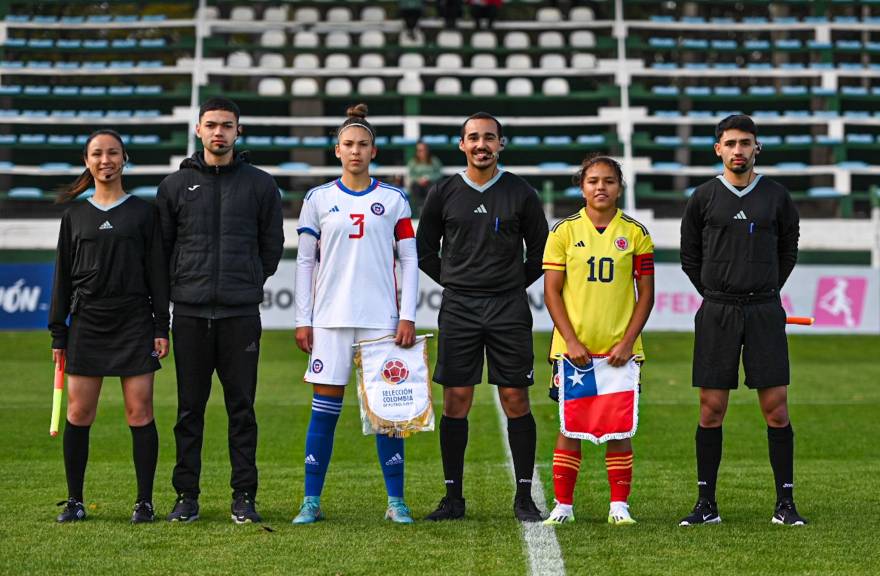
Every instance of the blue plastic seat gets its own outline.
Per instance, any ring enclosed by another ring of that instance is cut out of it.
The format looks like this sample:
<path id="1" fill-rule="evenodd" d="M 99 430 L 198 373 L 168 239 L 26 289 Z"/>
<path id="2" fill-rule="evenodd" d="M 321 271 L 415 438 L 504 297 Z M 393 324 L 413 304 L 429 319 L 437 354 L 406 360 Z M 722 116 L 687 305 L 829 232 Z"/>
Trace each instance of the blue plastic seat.
<path id="1" fill-rule="evenodd" d="M 546 162 L 541 162 L 537 164 L 538 168 L 545 170 L 566 170 L 570 168 L 569 164 L 565 162 L 553 161 Z"/>
<path id="2" fill-rule="evenodd" d="M 684 38 L 681 42 L 681 47 L 689 49 L 695 49 L 704 50 L 709 47 L 709 41 L 705 39 L 688 38 Z"/>
<path id="3" fill-rule="evenodd" d="M 705 23 L 706 19 L 701 16 L 681 16 L 680 21 L 684 23 L 695 24 Z"/>
<path id="4" fill-rule="evenodd" d="M 666 146 L 672 146 L 674 147 L 681 146 L 683 142 L 681 137 L 675 136 L 656 135 L 654 138 L 654 143 L 659 145 Z"/>
<path id="5" fill-rule="evenodd" d="M 710 22 L 717 24 L 731 24 L 736 23 L 734 19 L 730 17 L 711 17 Z"/>
<path id="6" fill-rule="evenodd" d="M 21 134 L 19 137 L 19 144 L 42 144 L 46 143 L 47 137 L 45 134 Z"/>
<path id="7" fill-rule="evenodd" d="M 413 146 L 417 143 L 418 139 L 413 137 L 409 137 L 400 135 L 393 135 L 391 138 L 391 143 L 394 145 Z"/>
<path id="8" fill-rule="evenodd" d="M 330 139 L 326 136 L 304 136 L 302 139 L 302 143 L 304 146 L 317 147 L 327 147 L 330 143 Z"/>
<path id="9" fill-rule="evenodd" d="M 161 116 L 161 111 L 157 109 L 137 109 L 133 111 L 133 117 L 138 118 L 156 118 Z"/>
<path id="10" fill-rule="evenodd" d="M 15 144 L 17 140 L 17 134 L 0 134 L 0 144 Z"/>
<path id="11" fill-rule="evenodd" d="M 84 48 L 95 49 L 99 49 L 108 48 L 109 44 L 108 40 L 104 39 L 85 39 L 82 44 Z"/>
<path id="12" fill-rule="evenodd" d="M 817 144 L 824 145 L 837 145 L 842 143 L 843 139 L 839 137 L 834 137 L 826 135 L 817 135 L 815 139 Z"/>
<path id="13" fill-rule="evenodd" d="M 683 65 L 685 69 L 694 70 L 705 70 L 709 68 L 709 64 L 705 62 L 687 62 Z"/>
<path id="14" fill-rule="evenodd" d="M 813 140 L 812 135 L 788 135 L 784 137 L 784 141 L 786 145 L 807 145 L 812 144 Z"/>
<path id="15" fill-rule="evenodd" d="M 828 18 L 824 16 L 806 16 L 802 19 L 804 23 L 813 24 L 824 24 L 828 23 Z"/>
<path id="16" fill-rule="evenodd" d="M 800 49 L 804 46 L 803 45 L 802 40 L 797 39 L 786 38 L 788 39 L 780 39 L 775 42 L 776 49 L 783 49 L 787 50 Z"/>
<path id="17" fill-rule="evenodd" d="M 80 90 L 79 86 L 54 86 L 52 89 L 52 95 L 62 95 L 67 96 L 78 95 Z"/>
<path id="18" fill-rule="evenodd" d="M 88 69 L 103 69 L 107 68 L 107 63 L 103 61 L 85 61 L 82 65 L 83 68 Z"/>
<path id="19" fill-rule="evenodd" d="M 763 146 L 771 147 L 783 144 L 782 143 L 782 137 L 775 135 L 768 135 L 760 137 L 759 139 Z"/>
<path id="20" fill-rule="evenodd" d="M 807 86 L 801 85 L 787 85 L 781 87 L 781 93 L 784 95 L 804 95 L 808 94 L 808 90 Z"/>
<path id="21" fill-rule="evenodd" d="M 852 70 L 856 71 L 863 70 L 864 66 L 860 63 L 848 62 L 843 62 L 838 65 L 838 69 L 847 70 Z"/>
<path id="22" fill-rule="evenodd" d="M 161 94 L 163 90 L 161 85 L 137 85 L 134 89 L 135 94 L 142 95 L 152 95 Z"/>
<path id="23" fill-rule="evenodd" d="M 138 15 L 115 15 L 113 18 L 114 22 L 136 22 L 138 19 Z"/>
<path id="24" fill-rule="evenodd" d="M 20 111 L 17 109 L 0 109 L 0 117 L 16 117 L 20 115 Z"/>
<path id="25" fill-rule="evenodd" d="M 163 47 L 167 44 L 165 38 L 144 38 L 139 41 L 140 46 L 146 48 L 150 48 Z"/>
<path id="26" fill-rule="evenodd" d="M 790 118 L 808 118 L 811 114 L 809 110 L 790 109 L 783 112 L 783 116 Z"/>
<path id="27" fill-rule="evenodd" d="M 7 14 L 4 19 L 6 22 L 17 23 L 25 23 L 30 21 L 31 16 L 27 14 Z"/>
<path id="28" fill-rule="evenodd" d="M 536 146 L 540 145 L 541 141 L 540 137 L 536 136 L 528 135 L 518 135 L 511 138 L 511 144 L 515 146 Z"/>
<path id="29" fill-rule="evenodd" d="M 104 110 L 81 110 L 76 114 L 80 118 L 89 118 L 93 119 L 98 118 L 104 118 Z"/>
<path id="30" fill-rule="evenodd" d="M 67 70 L 78 69 L 80 66 L 80 62 L 74 61 L 56 61 L 54 65 L 55 69 L 62 70 Z"/>
<path id="31" fill-rule="evenodd" d="M 739 96 L 742 92 L 740 87 L 736 86 L 718 86 L 714 88 L 715 94 L 721 96 Z"/>
<path id="32" fill-rule="evenodd" d="M 837 40 L 835 44 L 837 49 L 852 50 L 860 50 L 862 47 L 862 42 L 855 40 Z"/>
<path id="33" fill-rule="evenodd" d="M 827 88 L 820 86 L 812 86 L 810 89 L 811 94 L 817 96 L 836 96 L 836 91 L 832 88 Z"/>
<path id="34" fill-rule="evenodd" d="M 112 40 L 111 45 L 114 48 L 132 48 L 137 47 L 138 43 L 136 39 L 127 38 L 125 39 L 116 39 Z"/>
<path id="35" fill-rule="evenodd" d="M 715 69 L 732 70 L 736 70 L 740 67 L 734 62 L 716 62 L 711 66 Z"/>
<path id="36" fill-rule="evenodd" d="M 49 116 L 48 110 L 30 109 L 32 110 L 25 110 L 21 111 L 21 115 L 28 118 L 44 118 Z"/>
<path id="37" fill-rule="evenodd" d="M 24 199 L 37 199 L 42 198 L 43 193 L 39 188 L 31 187 L 16 187 L 9 190 L 8 195 L 9 198 Z"/>
<path id="38" fill-rule="evenodd" d="M 142 60 L 137 62 L 137 68 L 156 68 L 164 66 L 164 63 L 160 60 Z"/>
<path id="39" fill-rule="evenodd" d="M 773 67 L 771 63 L 767 62 L 749 62 L 746 67 L 747 69 L 758 70 L 771 70 Z"/>
<path id="40" fill-rule="evenodd" d="M 863 133 L 850 133 L 846 135 L 846 143 L 851 144 L 874 144 L 875 139 L 873 134 Z"/>
<path id="41" fill-rule="evenodd" d="M 74 135 L 50 135 L 48 139 L 48 143 L 54 145 L 71 145 L 75 143 Z"/>
<path id="42" fill-rule="evenodd" d="M 277 146 L 294 147 L 299 145 L 301 141 L 300 137 L 296 136 L 273 136 L 273 144 Z"/>
<path id="43" fill-rule="evenodd" d="M 32 38 L 27 41 L 27 46 L 35 48 L 52 48 L 54 44 L 54 40 L 49 38 Z"/>
<path id="44" fill-rule="evenodd" d="M 653 94 L 668 96 L 676 96 L 679 94 L 679 90 L 677 86 L 665 86 L 660 85 L 656 86 L 653 86 L 651 90 Z"/>
<path id="45" fill-rule="evenodd" d="M 657 117 L 674 118 L 679 118 L 682 116 L 680 111 L 676 110 L 654 110 L 653 115 Z"/>
<path id="46" fill-rule="evenodd" d="M 157 22 L 164 21 L 167 17 L 163 14 L 151 14 L 147 15 L 142 15 L 140 19 L 144 22 Z"/>
<path id="47" fill-rule="evenodd" d="M 605 142 L 605 136 L 600 134 L 598 135 L 581 135 L 577 137 L 576 142 L 582 145 L 594 146 L 603 145 Z"/>
<path id="48" fill-rule="evenodd" d="M 654 69 L 669 70 L 673 70 L 677 68 L 677 64 L 673 62 L 653 62 L 650 67 Z"/>
<path id="49" fill-rule="evenodd" d="M 132 110 L 118 109 L 114 109 L 112 110 L 107 110 L 105 114 L 107 118 L 130 118 L 134 115 Z"/>
<path id="50" fill-rule="evenodd" d="M 81 145 L 85 145 L 88 140 L 89 136 L 90 135 L 84 134 L 80 134 L 75 137 L 75 140 L 76 144 Z"/>
<path id="51" fill-rule="evenodd" d="M 768 18 L 761 16 L 750 16 L 742 18 L 742 22 L 745 24 L 764 24 L 768 23 Z"/>
<path id="52" fill-rule="evenodd" d="M 308 171 L 311 167 L 308 163 L 302 162 L 284 162 L 278 166 L 281 170 L 300 171 Z"/>
<path id="53" fill-rule="evenodd" d="M 24 67 L 24 62 L 16 60 L 17 61 L 4 60 L 0 60 L 0 68 L 4 68 L 19 69 Z"/>
<path id="54" fill-rule="evenodd" d="M 711 118 L 716 115 L 713 111 L 705 110 L 690 110 L 687 114 L 688 117 L 693 118 Z"/>
<path id="55" fill-rule="evenodd" d="M 61 24 L 79 24 L 85 22 L 85 17 L 83 16 L 73 15 L 75 16 L 62 16 L 60 20 Z"/>
<path id="56" fill-rule="evenodd" d="M 768 50 L 770 47 L 770 42 L 766 40 L 747 40 L 744 44 L 745 48 L 752 50 Z"/>
<path id="57" fill-rule="evenodd" d="M 109 68 L 114 69 L 127 69 L 134 68 L 135 64 L 133 60 L 115 60 L 109 62 Z"/>
<path id="58" fill-rule="evenodd" d="M 429 145 L 445 145 L 450 143 L 450 139 L 447 135 L 443 134 L 439 134 L 435 135 L 425 135 L 421 138 L 423 142 Z"/>
<path id="59" fill-rule="evenodd" d="M 802 162 L 780 162 L 775 165 L 776 169 L 787 171 L 797 171 L 804 170 L 808 165 Z"/>
<path id="60" fill-rule="evenodd" d="M 129 85 L 125 85 L 121 86 L 111 86 L 109 89 L 109 94 L 117 96 L 124 95 L 130 95 L 134 94 L 134 87 Z"/>
<path id="61" fill-rule="evenodd" d="M 718 50 L 733 50 L 737 49 L 738 45 L 737 40 L 711 40 L 711 48 Z"/>
<path id="62" fill-rule="evenodd" d="M 87 16 L 87 21 L 91 23 L 108 23 L 112 21 L 112 16 L 103 14 L 95 14 Z"/>
<path id="63" fill-rule="evenodd" d="M 375 142 L 376 146 L 384 146 L 389 144 L 389 140 L 387 136 L 376 136 Z"/>
<path id="64" fill-rule="evenodd" d="M 812 187 L 807 190 L 808 197 L 817 198 L 837 198 L 846 195 L 832 187 Z"/>
<path id="65" fill-rule="evenodd" d="M 715 138 L 708 136 L 691 136 L 689 139 L 689 145 L 693 147 L 706 147 L 714 145 L 715 141 Z"/>
<path id="66" fill-rule="evenodd" d="M 0 86 L 0 95 L 11 95 L 20 94 L 23 88 L 19 85 L 6 85 L 4 86 Z"/>
<path id="67" fill-rule="evenodd" d="M 651 37 L 648 42 L 650 47 L 657 48 L 674 48 L 678 45 L 674 38 L 662 37 Z"/>
<path id="68" fill-rule="evenodd" d="M 848 110 L 843 112 L 843 116 L 847 118 L 856 119 L 867 119 L 871 117 L 871 113 L 869 111 L 861 110 Z"/>
<path id="69" fill-rule="evenodd" d="M 31 60 L 26 62 L 26 68 L 43 69 L 47 69 L 52 67 L 53 63 L 52 61 L 44 60 Z"/>
<path id="70" fill-rule="evenodd" d="M 840 91 L 841 95 L 852 96 L 867 96 L 869 93 L 868 88 L 863 86 L 841 86 Z"/>
<path id="71" fill-rule="evenodd" d="M 24 87 L 24 94 L 29 95 L 46 95 L 50 94 L 50 86 L 46 85 L 29 85 Z"/>
<path id="72" fill-rule="evenodd" d="M 675 171 L 680 170 L 684 167 L 681 163 L 677 162 L 652 162 L 652 169 L 660 171 Z"/>
<path id="73" fill-rule="evenodd" d="M 72 168 L 72 164 L 65 162 L 48 162 L 40 164 L 40 168 L 47 170 L 66 170 Z"/>
<path id="74" fill-rule="evenodd" d="M 34 15 L 31 21 L 35 23 L 50 24 L 58 22 L 58 17 L 54 15 Z"/>
<path id="75" fill-rule="evenodd" d="M 154 198 L 157 194 L 157 187 L 153 186 L 140 186 L 131 190 L 130 193 L 135 196 L 143 198 Z"/>
<path id="76" fill-rule="evenodd" d="M 830 70 L 834 68 L 834 64 L 831 62 L 810 62 L 809 67 L 810 69 L 823 70 Z"/>
<path id="77" fill-rule="evenodd" d="M 749 95 L 762 96 L 772 96 L 776 94 L 776 89 L 772 86 L 750 86 L 748 90 Z"/>
<path id="78" fill-rule="evenodd" d="M 569 186 L 564 191 L 564 197 L 574 197 L 572 198 L 582 197 L 582 189 L 577 186 Z"/>
<path id="79" fill-rule="evenodd" d="M 548 135 L 543 138 L 543 143 L 547 146 L 567 146 L 572 144 L 572 137 L 567 135 Z"/>
<path id="80" fill-rule="evenodd" d="M 252 136 L 245 136 L 245 143 L 249 146 L 272 146 L 272 138 L 269 136 L 261 136 L 256 135 Z"/>
<path id="81" fill-rule="evenodd" d="M 800 62 L 785 62 L 781 63 L 779 67 L 784 70 L 801 70 L 805 68 L 804 64 Z"/>
<path id="82" fill-rule="evenodd" d="M 50 112 L 50 117 L 55 118 L 65 119 L 76 118 L 76 110 L 63 110 L 57 109 Z M 51 135 L 50 138 L 51 141 Z"/>
<path id="83" fill-rule="evenodd" d="M 24 38 L 7 38 L 3 45 L 10 48 L 22 47 L 27 46 L 28 40 Z"/>
<path id="84" fill-rule="evenodd" d="M 153 134 L 145 134 L 141 135 L 132 135 L 132 144 L 139 145 L 155 145 L 160 143 L 160 139 L 159 135 Z"/>
<path id="85" fill-rule="evenodd" d="M 663 15 L 651 15 L 649 18 L 651 22 L 666 23 L 671 23 L 675 21 L 675 19 L 673 16 Z"/>
<path id="86" fill-rule="evenodd" d="M 831 42 L 825 41 L 814 40 L 810 39 L 807 43 L 808 48 L 815 50 L 822 50 L 829 49 L 833 46 Z"/>
<path id="87" fill-rule="evenodd" d="M 86 96 L 94 96 L 105 95 L 107 92 L 107 86 L 83 86 L 80 91 L 80 94 Z"/>

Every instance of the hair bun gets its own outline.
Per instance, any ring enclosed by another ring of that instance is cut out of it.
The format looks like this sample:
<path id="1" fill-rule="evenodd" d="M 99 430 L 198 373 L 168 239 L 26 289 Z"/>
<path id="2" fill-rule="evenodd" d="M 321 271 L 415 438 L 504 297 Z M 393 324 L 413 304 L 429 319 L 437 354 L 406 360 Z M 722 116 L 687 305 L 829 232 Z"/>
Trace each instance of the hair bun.
<path id="1" fill-rule="evenodd" d="M 348 107 L 345 114 L 350 118 L 357 118 L 362 120 L 365 119 L 368 113 L 368 108 L 366 104 L 362 103 L 353 106 Z"/>

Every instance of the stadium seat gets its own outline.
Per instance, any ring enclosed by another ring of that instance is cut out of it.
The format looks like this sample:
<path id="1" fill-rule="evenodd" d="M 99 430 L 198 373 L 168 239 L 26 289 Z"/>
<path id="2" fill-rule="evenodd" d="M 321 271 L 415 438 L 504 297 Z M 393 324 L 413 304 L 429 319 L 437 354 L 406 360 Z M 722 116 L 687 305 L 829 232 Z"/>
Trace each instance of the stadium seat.
<path id="1" fill-rule="evenodd" d="M 22 87 L 19 85 L 0 85 L 0 95 L 11 95 L 20 94 L 22 91 Z"/>
<path id="2" fill-rule="evenodd" d="M 300 137 L 294 136 L 273 136 L 272 141 L 274 145 L 279 146 L 293 147 L 299 145 L 301 141 Z"/>
<path id="3" fill-rule="evenodd" d="M 259 67 L 263 68 L 282 69 L 286 67 L 286 60 L 283 54 L 277 53 L 266 53 L 261 56 L 259 62 Z"/>
<path id="4" fill-rule="evenodd" d="M 48 95 L 50 92 L 50 87 L 46 85 L 29 85 L 24 87 L 24 94 L 29 95 Z"/>
<path id="5" fill-rule="evenodd" d="M 244 139 L 246 145 L 251 146 L 272 146 L 272 140 L 270 136 L 254 135 L 249 136 L 245 136 Z"/>
<path id="6" fill-rule="evenodd" d="M 325 84 L 325 91 L 328 96 L 337 96 L 350 95 L 352 92 L 352 82 L 347 78 L 330 78 Z"/>
<path id="7" fill-rule="evenodd" d="M 154 198 L 157 194 L 157 188 L 154 186 L 140 186 L 134 188 L 130 190 L 130 194 L 140 197 L 145 198 Z"/>
<path id="8" fill-rule="evenodd" d="M 358 93 L 364 95 L 382 95 L 385 91 L 385 86 L 383 80 L 378 77 L 366 77 L 358 80 L 357 91 Z"/>
<path id="9" fill-rule="evenodd" d="M 436 62 L 436 67 L 445 70 L 458 70 L 463 68 L 463 64 L 462 57 L 456 53 L 443 53 L 438 55 Z"/>
<path id="10" fill-rule="evenodd" d="M 461 83 L 458 78 L 450 77 L 440 77 L 435 81 L 434 88 L 434 93 L 442 95 L 457 95 L 461 94 Z"/>
<path id="11" fill-rule="evenodd" d="M 253 21 L 255 16 L 253 8 L 249 6 L 237 6 L 232 9 L 230 15 L 230 19 L 234 21 Z"/>
<path id="12" fill-rule="evenodd" d="M 385 9 L 380 6 L 365 6 L 361 12 L 360 17 L 361 21 L 373 23 L 384 23 L 387 17 Z"/>
<path id="13" fill-rule="evenodd" d="M 316 96 L 319 92 L 319 86 L 317 81 L 313 78 L 297 78 L 293 80 L 291 88 L 291 93 L 296 96 Z"/>
<path id="14" fill-rule="evenodd" d="M 21 134 L 19 137 L 19 144 L 42 144 L 46 143 L 47 137 L 45 134 Z"/>
<path id="15" fill-rule="evenodd" d="M 232 68 L 249 68 L 255 64 L 252 57 L 246 52 L 239 51 L 233 53 L 226 57 L 226 65 Z"/>
<path id="16" fill-rule="evenodd" d="M 317 55 L 309 53 L 301 53 L 295 55 L 293 62 L 293 68 L 300 70 L 314 70 L 320 68 L 320 62 Z"/>
<path id="17" fill-rule="evenodd" d="M 319 48 L 319 37 L 315 32 L 309 31 L 301 31 L 294 34 L 293 45 L 296 48 Z"/>
<path id="18" fill-rule="evenodd" d="M 737 49 L 738 45 L 737 40 L 724 40 L 713 39 L 711 42 L 711 47 L 716 50 L 733 50 Z"/>
<path id="19" fill-rule="evenodd" d="M 282 30 L 267 30 L 260 36 L 260 45 L 264 47 L 284 47 L 287 43 L 286 33 Z"/>
<path id="20" fill-rule="evenodd" d="M 381 48 L 385 46 L 385 37 L 382 31 L 376 30 L 366 30 L 359 36 L 359 45 L 363 48 Z"/>
<path id="21" fill-rule="evenodd" d="M 385 61 L 383 56 L 378 53 L 366 53 L 361 55 L 358 61 L 358 67 L 364 69 L 380 69 L 385 67 Z"/>
<path id="22" fill-rule="evenodd" d="M 565 39 L 562 33 L 555 31 L 546 31 L 540 33 L 538 37 L 538 46 L 542 48 L 565 48 Z"/>
<path id="23" fill-rule="evenodd" d="M 139 41 L 139 46 L 145 48 L 157 48 L 166 46 L 167 43 L 165 38 L 144 38 Z"/>
<path id="24" fill-rule="evenodd" d="M 471 68 L 480 69 L 494 69 L 498 67 L 497 58 L 492 54 L 480 53 L 473 56 L 470 63 Z"/>
<path id="25" fill-rule="evenodd" d="M 315 147 L 326 147 L 330 144 L 330 140 L 328 136 L 306 136 L 302 138 L 302 144 L 306 146 Z"/>
<path id="26" fill-rule="evenodd" d="M 552 53 L 541 55 L 539 62 L 539 67 L 542 69 L 558 70 L 567 68 L 567 63 L 565 58 L 562 54 Z"/>
<path id="27" fill-rule="evenodd" d="M 82 46 L 82 39 L 57 39 L 56 44 L 57 48 L 62 49 L 76 49 Z"/>
<path id="28" fill-rule="evenodd" d="M 320 22 L 321 19 L 319 9 L 312 7 L 300 7 L 302 8 L 297 8 L 294 14 L 294 21 L 301 24 L 314 24 Z"/>
<path id="29" fill-rule="evenodd" d="M 511 31 L 504 36 L 503 47 L 510 50 L 527 49 L 530 47 L 530 42 L 529 37 L 525 32 L 519 31 Z"/>
<path id="30" fill-rule="evenodd" d="M 18 138 L 16 134 L 0 134 L 0 144 L 7 145 L 11 144 L 15 144 Z"/>
<path id="31" fill-rule="evenodd" d="M 280 6 L 271 6 L 266 8 L 263 14 L 264 21 L 271 22 L 287 22 L 289 15 L 289 7 L 285 5 Z"/>
<path id="32" fill-rule="evenodd" d="M 470 39 L 470 47 L 477 49 L 495 49 L 497 46 L 497 39 L 494 33 L 484 31 L 480 31 L 473 34 Z"/>
<path id="33" fill-rule="evenodd" d="M 262 78 L 258 84 L 258 94 L 262 96 L 278 96 L 283 95 L 286 91 L 285 83 L 281 78 Z"/>
<path id="34" fill-rule="evenodd" d="M 330 23 L 347 23 L 353 20 L 353 16 L 351 11 L 348 7 L 337 6 L 331 8 L 327 11 L 325 20 Z"/>
<path id="35" fill-rule="evenodd" d="M 507 81 L 505 89 L 506 94 L 510 96 L 517 96 L 521 97 L 526 96 L 531 96 L 533 93 L 533 83 L 527 78 L 512 78 Z"/>
<path id="36" fill-rule="evenodd" d="M 527 135 L 514 135 L 511 140 L 511 144 L 517 146 L 539 146 L 541 142 L 541 138 L 537 136 Z"/>
<path id="37" fill-rule="evenodd" d="M 325 58 L 324 67 L 328 69 L 338 70 L 351 68 L 351 59 L 348 54 L 340 53 L 333 53 L 335 54 L 330 54 Z"/>
<path id="38" fill-rule="evenodd" d="M 52 91 L 53 95 L 68 96 L 74 96 L 79 94 L 79 86 L 53 86 Z"/>
<path id="39" fill-rule="evenodd" d="M 558 7 L 540 7 L 536 13 L 536 21 L 544 23 L 553 23 L 562 21 L 562 14 Z"/>
<path id="40" fill-rule="evenodd" d="M 48 144 L 53 145 L 72 145 L 75 143 L 75 139 L 73 135 L 49 135 L 48 140 Z"/>
<path id="41" fill-rule="evenodd" d="M 492 96 L 496 95 L 498 91 L 497 82 L 491 78 L 484 78 L 480 77 L 473 80 L 470 87 L 471 94 L 478 96 Z"/>
<path id="42" fill-rule="evenodd" d="M 414 75 L 406 75 L 398 80 L 397 85 L 397 93 L 405 95 L 421 95 L 424 90 L 424 86 L 420 76 Z"/>
<path id="43" fill-rule="evenodd" d="M 567 146 L 572 144 L 572 140 L 571 136 L 565 135 L 548 135 L 543 138 L 543 144 L 547 146 Z"/>
<path id="44" fill-rule="evenodd" d="M 324 46 L 328 48 L 343 49 L 351 46 L 351 38 L 347 32 L 337 30 L 329 32 L 325 37 Z"/>
<path id="45" fill-rule="evenodd" d="M 445 48 L 450 48 L 457 49 L 462 47 L 463 42 L 461 33 L 454 30 L 443 30 L 438 33 L 436 41 L 438 47 Z"/>
<path id="46" fill-rule="evenodd" d="M 813 198 L 836 198 L 844 196 L 846 195 L 832 187 L 812 187 L 807 189 L 807 196 Z"/>
<path id="47" fill-rule="evenodd" d="M 420 69 L 424 67 L 425 63 L 424 58 L 420 53 L 412 52 L 402 53 L 398 62 L 398 67 L 406 69 Z"/>
<path id="48" fill-rule="evenodd" d="M 565 96 L 569 94 L 569 85 L 567 80 L 563 78 L 546 78 L 542 84 L 542 93 L 547 96 Z"/>
<path id="49" fill-rule="evenodd" d="M 596 44 L 595 36 L 593 32 L 588 30 L 576 30 L 571 33 L 569 40 L 569 43 L 572 47 L 581 49 L 586 48 L 594 48 Z"/>
<path id="50" fill-rule="evenodd" d="M 508 55 L 505 63 L 507 68 L 517 70 L 527 70 L 532 68 L 531 58 L 526 54 L 512 54 Z"/>
<path id="51" fill-rule="evenodd" d="M 577 69 L 594 69 L 597 65 L 597 59 L 595 55 L 590 53 L 577 52 L 573 54 L 571 62 L 571 67 Z"/>
<path id="52" fill-rule="evenodd" d="M 38 199 L 44 196 L 41 189 L 33 187 L 17 187 L 9 189 L 8 198 L 23 199 Z"/>

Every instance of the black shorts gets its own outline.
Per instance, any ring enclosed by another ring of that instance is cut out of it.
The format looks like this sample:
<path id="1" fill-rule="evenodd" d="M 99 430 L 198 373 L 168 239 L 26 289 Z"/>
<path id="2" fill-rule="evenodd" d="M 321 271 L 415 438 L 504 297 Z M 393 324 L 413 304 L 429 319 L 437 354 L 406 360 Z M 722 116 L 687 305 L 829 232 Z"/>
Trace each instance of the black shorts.
<path id="1" fill-rule="evenodd" d="M 786 314 L 778 298 L 758 303 L 733 303 L 704 300 L 695 317 L 695 335 L 693 369 L 693 387 L 724 389 L 737 389 L 738 383 L 740 356 L 745 372 L 745 385 L 753 390 L 789 384 L 790 377 L 787 341 L 785 330 Z"/>
<path id="2" fill-rule="evenodd" d="M 501 294 L 484 297 L 467 296 L 445 289 L 438 317 L 439 336 L 438 341 L 438 357 L 433 376 L 435 382 L 448 387 L 474 386 L 482 381 L 484 349 L 488 364 L 488 380 L 491 384 L 508 387 L 529 387 L 534 381 L 532 335 L 532 317 L 526 290 L 516 290 Z"/>

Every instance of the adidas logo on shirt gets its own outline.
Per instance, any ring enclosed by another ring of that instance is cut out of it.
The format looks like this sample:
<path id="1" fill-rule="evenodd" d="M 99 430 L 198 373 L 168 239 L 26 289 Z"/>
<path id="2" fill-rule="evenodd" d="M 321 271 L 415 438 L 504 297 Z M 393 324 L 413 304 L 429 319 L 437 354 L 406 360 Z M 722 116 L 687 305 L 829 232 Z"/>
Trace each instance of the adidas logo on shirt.
<path id="1" fill-rule="evenodd" d="M 108 230 L 113 229 L 113 227 L 109 221 L 105 220 L 104 223 L 101 224 L 98 229 L 101 230 Z"/>
<path id="2" fill-rule="evenodd" d="M 305 464 L 308 465 L 313 465 L 317 466 L 319 463 L 317 459 L 311 454 L 308 454 L 305 459 Z"/>
<path id="3" fill-rule="evenodd" d="M 484 205 L 482 203 L 481 205 L 477 207 L 474 211 L 474 213 L 481 214 L 487 214 L 488 212 Z"/>
<path id="4" fill-rule="evenodd" d="M 404 461 L 403 457 L 399 453 L 395 453 L 390 459 L 385 462 L 385 466 L 401 465 Z"/>
<path id="5" fill-rule="evenodd" d="M 733 218 L 734 219 L 741 220 L 745 220 L 748 218 L 747 217 L 741 209 Z"/>
<path id="6" fill-rule="evenodd" d="M 258 348 L 255 341 L 250 343 L 245 350 L 245 352 L 257 352 Z"/>
<path id="7" fill-rule="evenodd" d="M 332 213 L 335 212 L 339 212 L 339 210 L 338 206 L 335 205 L 328 211 Z"/>
<path id="8" fill-rule="evenodd" d="M 586 245 L 582 240 L 577 242 L 576 242 L 574 246 L 577 247 L 586 247 Z"/>

